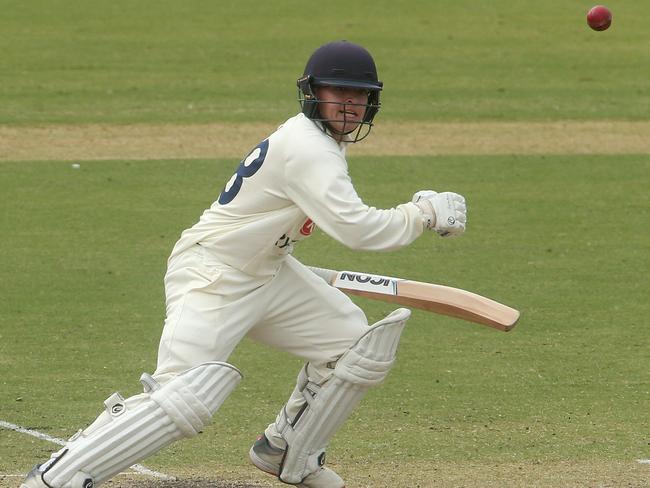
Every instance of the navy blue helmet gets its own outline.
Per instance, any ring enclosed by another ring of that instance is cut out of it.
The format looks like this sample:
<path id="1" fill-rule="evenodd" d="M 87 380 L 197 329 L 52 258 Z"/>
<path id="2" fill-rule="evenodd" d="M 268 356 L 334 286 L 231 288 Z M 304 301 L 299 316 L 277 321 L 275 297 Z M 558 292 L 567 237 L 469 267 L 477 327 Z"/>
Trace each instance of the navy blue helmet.
<path id="1" fill-rule="evenodd" d="M 319 101 L 316 97 L 314 87 L 323 86 L 345 87 L 363 89 L 368 90 L 368 99 L 363 120 L 359 126 L 353 130 L 357 132 L 351 142 L 356 142 L 366 137 L 370 131 L 373 120 L 380 107 L 380 92 L 384 84 L 378 79 L 376 66 L 370 53 L 362 46 L 346 41 L 334 41 L 320 47 L 312 54 L 307 63 L 302 77 L 298 78 L 299 98 L 303 113 L 311 119 L 327 124 L 327 119 L 322 118 L 319 109 Z M 360 134 L 365 126 L 365 133 Z"/>

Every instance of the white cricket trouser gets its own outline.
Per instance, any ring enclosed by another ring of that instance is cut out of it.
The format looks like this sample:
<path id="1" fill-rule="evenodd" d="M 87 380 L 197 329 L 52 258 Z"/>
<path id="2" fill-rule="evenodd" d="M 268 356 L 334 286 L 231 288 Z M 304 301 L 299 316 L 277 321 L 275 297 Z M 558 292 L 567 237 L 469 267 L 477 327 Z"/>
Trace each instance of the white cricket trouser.
<path id="1" fill-rule="evenodd" d="M 171 260 L 165 279 L 167 316 L 160 343 L 157 369 L 153 376 L 161 383 L 190 368 L 209 361 L 226 361 L 234 349 L 244 336 L 298 356 L 310 363 L 309 373 L 317 380 L 326 376 L 332 371 L 328 364 L 334 362 L 367 331 L 368 324 L 364 313 L 347 297 L 290 256 L 275 277 L 271 280 L 252 277 L 221 263 L 203 247 L 196 245 Z M 304 402 L 302 395 L 295 391 L 287 404 L 288 415 L 292 418 Z"/>

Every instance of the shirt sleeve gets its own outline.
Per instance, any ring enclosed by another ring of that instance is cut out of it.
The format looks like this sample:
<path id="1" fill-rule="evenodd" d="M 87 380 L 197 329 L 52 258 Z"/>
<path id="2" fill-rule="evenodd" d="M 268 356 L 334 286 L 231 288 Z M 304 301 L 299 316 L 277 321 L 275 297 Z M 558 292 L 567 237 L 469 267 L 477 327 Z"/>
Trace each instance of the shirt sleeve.
<path id="1" fill-rule="evenodd" d="M 299 155 L 288 158 L 285 169 L 286 193 L 316 225 L 333 238 L 350 248 L 358 250 L 390 251 L 406 246 L 422 234 L 424 225 L 421 213 L 414 203 L 405 203 L 391 209 L 379 209 L 366 205 L 357 194 L 347 170 L 347 164 L 342 154 L 333 148 L 329 150 L 317 151 L 304 151 Z"/>

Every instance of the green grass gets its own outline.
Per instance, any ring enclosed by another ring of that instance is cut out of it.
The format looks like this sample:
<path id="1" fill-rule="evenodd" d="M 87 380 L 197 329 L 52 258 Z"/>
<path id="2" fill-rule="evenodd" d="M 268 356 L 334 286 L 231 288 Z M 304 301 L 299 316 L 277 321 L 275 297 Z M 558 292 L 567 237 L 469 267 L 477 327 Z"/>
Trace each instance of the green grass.
<path id="1" fill-rule="evenodd" d="M 295 82 L 312 50 L 326 41 L 343 38 L 362 43 L 374 53 L 385 87 L 382 118 L 409 120 L 530 120 L 599 118 L 645 120 L 650 99 L 649 3 L 631 0 L 613 3 L 614 21 L 610 30 L 598 33 L 587 28 L 585 16 L 592 3 L 580 0 L 564 0 L 471 2 L 464 0 L 412 1 L 405 4 L 388 0 L 332 1 L 317 8 L 297 1 L 261 2 L 251 0 L 227 1 L 88 1 L 84 2 L 3 0 L 0 27 L 0 123 L 13 124 L 112 122 L 116 123 L 151 122 L 261 121 L 276 122 L 297 109 Z"/>
<path id="2" fill-rule="evenodd" d="M 332 443 L 331 459 L 343 463 L 380 463 L 388 449 L 393 461 L 506 462 L 593 460 L 631 460 L 650 457 L 647 417 L 650 400 L 647 367 L 648 270 L 650 237 L 647 231 L 650 156 L 511 157 L 352 158 L 351 170 L 361 195 L 372 205 L 389 206 L 401 202 L 422 185 L 453 189 L 468 195 L 470 221 L 467 235 L 450 241 L 427 234 L 408 249 L 388 254 L 360 253 L 347 250 L 319 232 L 298 247 L 297 256 L 306 263 L 391 274 L 467 288 L 521 308 L 524 316 L 515 331 L 505 334 L 473 324 L 416 311 L 405 332 L 396 368 L 383 386 L 372 391 Z M 92 420 L 114 388 L 128 395 L 139 391 L 137 379 L 142 371 L 152 371 L 164 312 L 162 281 L 166 258 L 180 232 L 213 200 L 235 165 L 232 161 L 81 162 L 80 170 L 62 162 L 5 163 L 0 166 L 0 178 L 8 183 L 2 194 L 0 294 L 0 419 L 65 437 Z M 249 443 L 273 416 L 291 390 L 299 361 L 245 340 L 230 359 L 245 373 L 245 380 L 221 410 L 214 425 L 198 438 L 160 453 L 147 464 L 168 470 L 243 465 Z M 6 442 L 0 450 L 0 473 L 26 469 L 52 446 L 0 431 Z M 392 310 L 388 304 L 358 300 L 373 321 Z"/>

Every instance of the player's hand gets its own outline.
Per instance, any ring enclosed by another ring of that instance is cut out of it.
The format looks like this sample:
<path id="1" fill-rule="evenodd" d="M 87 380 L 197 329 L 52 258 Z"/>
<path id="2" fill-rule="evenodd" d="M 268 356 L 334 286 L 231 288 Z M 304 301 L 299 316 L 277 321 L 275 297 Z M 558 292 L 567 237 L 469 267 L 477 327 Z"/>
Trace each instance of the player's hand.
<path id="1" fill-rule="evenodd" d="M 466 214 L 467 212 L 465 198 L 457 193 L 449 192 L 438 193 L 430 190 L 424 190 L 416 193 L 413 197 L 412 202 L 416 204 L 421 209 L 425 221 L 425 225 L 428 229 L 433 230 L 443 237 L 450 236 L 456 236 L 464 233 L 467 220 Z"/>

